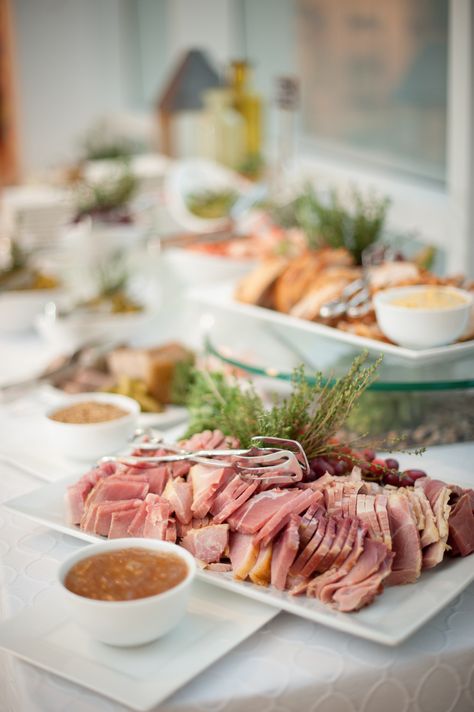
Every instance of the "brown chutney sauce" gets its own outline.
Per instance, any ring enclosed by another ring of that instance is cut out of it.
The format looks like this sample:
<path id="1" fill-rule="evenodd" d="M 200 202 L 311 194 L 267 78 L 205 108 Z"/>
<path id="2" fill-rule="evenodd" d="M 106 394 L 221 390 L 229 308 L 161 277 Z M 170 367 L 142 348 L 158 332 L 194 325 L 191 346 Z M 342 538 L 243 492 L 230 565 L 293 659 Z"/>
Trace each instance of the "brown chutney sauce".
<path id="1" fill-rule="evenodd" d="M 159 551 L 138 547 L 131 547 L 93 555 L 82 559 L 72 566 L 65 577 L 64 584 L 67 589 L 78 595 L 88 598 L 106 601 L 125 601 L 143 598 L 162 593 L 174 587 L 184 580 L 188 573 L 188 567 L 181 557 L 173 553 Z"/>

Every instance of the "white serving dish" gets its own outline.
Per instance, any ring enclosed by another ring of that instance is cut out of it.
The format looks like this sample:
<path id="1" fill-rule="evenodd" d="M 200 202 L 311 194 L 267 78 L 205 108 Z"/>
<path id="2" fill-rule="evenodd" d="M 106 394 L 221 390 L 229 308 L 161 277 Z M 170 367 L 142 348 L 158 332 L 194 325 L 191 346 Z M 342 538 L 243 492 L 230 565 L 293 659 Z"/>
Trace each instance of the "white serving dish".
<path id="1" fill-rule="evenodd" d="M 461 593 L 474 579 L 474 556 L 450 560 L 430 571 L 425 571 L 415 585 L 389 587 L 369 606 L 355 613 L 343 613 L 335 611 L 315 599 L 291 596 L 287 593 L 255 585 L 250 582 L 235 581 L 230 574 L 197 570 L 198 579 L 235 593 L 289 612 L 319 624 L 386 645 L 393 646 L 400 644 L 425 624 L 437 613 Z M 35 490 L 4 503 L 8 509 L 50 528 L 86 541 L 95 543 L 103 537 L 84 533 L 76 527 L 67 524 L 64 517 L 64 493 L 67 485 L 77 481 L 76 477 L 41 486 Z M 472 486 L 472 475 L 445 467 L 434 460 L 423 460 L 421 466 L 441 479 L 467 486 Z M 413 466 L 413 458 L 406 456 L 398 456 L 402 469 Z"/>
<path id="2" fill-rule="evenodd" d="M 424 285 L 418 286 L 392 288 L 378 292 L 373 299 L 377 321 L 380 328 L 387 338 L 403 347 L 411 349 L 428 349 L 453 344 L 462 334 L 468 324 L 473 302 L 473 297 L 469 292 L 451 287 L 432 287 Z M 401 306 L 393 303 L 397 299 L 429 291 L 458 295 L 463 301 L 457 305 L 447 308 L 417 308 Z"/>
<path id="3" fill-rule="evenodd" d="M 58 316 L 56 309 L 46 309 L 34 319 L 35 326 L 40 335 L 55 348 L 69 351 L 83 343 L 96 341 L 127 342 L 135 335 L 144 330 L 151 322 L 153 315 L 147 311 L 118 314 L 88 311 L 73 312 L 67 316 Z"/>
<path id="4" fill-rule="evenodd" d="M 151 539 L 139 539 L 122 538 L 93 545 L 75 552 L 59 565 L 58 578 L 60 589 L 70 613 L 71 619 L 94 639 L 106 644 L 123 647 L 147 644 L 165 635 L 180 623 L 185 614 L 193 580 L 196 572 L 196 564 L 193 556 L 184 548 L 168 542 Z M 187 576 L 178 585 L 162 593 L 153 596 L 127 601 L 107 601 L 90 599 L 73 593 L 64 586 L 64 581 L 70 569 L 82 559 L 111 551 L 127 549 L 134 547 L 140 547 L 156 552 L 178 556 L 187 565 Z"/>
<path id="5" fill-rule="evenodd" d="M 332 327 L 298 318 L 269 309 L 257 306 L 241 303 L 234 299 L 235 284 L 230 283 L 194 288 L 190 294 L 190 299 L 204 305 L 221 310 L 228 313 L 244 315 L 256 321 L 276 324 L 287 331 L 289 339 L 294 339 L 298 332 L 320 336 L 336 341 L 349 344 L 361 350 L 365 349 L 376 354 L 387 354 L 414 362 L 418 364 L 450 360 L 474 351 L 474 339 L 449 345 L 426 349 L 410 349 L 357 335 Z"/>
<path id="6" fill-rule="evenodd" d="M 20 290 L 9 290 L 0 292 L 0 332 L 6 332 L 11 333 L 24 331 L 33 327 L 36 318 L 42 311 L 47 303 L 53 300 L 57 300 L 62 296 L 63 292 L 59 287 L 54 289 Z"/>
<path id="7" fill-rule="evenodd" d="M 47 408 L 44 420 L 45 434 L 49 441 L 51 449 L 56 449 L 67 457 L 82 461 L 91 461 L 105 455 L 111 455 L 125 446 L 137 427 L 140 410 L 139 404 L 133 399 L 123 395 L 93 392 L 74 395 L 66 395 L 52 407 Z M 53 420 L 49 416 L 60 409 L 84 401 L 94 401 L 102 403 L 109 403 L 127 411 L 127 415 L 105 422 L 81 424 L 71 423 L 65 423 Z"/>
<path id="8" fill-rule="evenodd" d="M 164 264 L 182 285 L 189 286 L 195 286 L 237 279 L 242 277 L 253 269 L 256 263 L 251 259 L 238 259 L 231 257 L 208 254 L 190 249 L 172 247 L 165 250 L 163 257 Z"/>
<path id="9" fill-rule="evenodd" d="M 110 698 L 133 709 L 144 712 L 159 705 L 163 700 L 187 683 L 278 614 L 278 610 L 228 592 L 224 592 L 201 582 L 194 582 L 185 619 L 165 637 L 147 645 L 130 648 L 111 647 L 92 640 L 72 621 L 57 588 L 42 601 L 26 608 L 16 616 L 0 624 L 0 648 L 41 668 Z"/>

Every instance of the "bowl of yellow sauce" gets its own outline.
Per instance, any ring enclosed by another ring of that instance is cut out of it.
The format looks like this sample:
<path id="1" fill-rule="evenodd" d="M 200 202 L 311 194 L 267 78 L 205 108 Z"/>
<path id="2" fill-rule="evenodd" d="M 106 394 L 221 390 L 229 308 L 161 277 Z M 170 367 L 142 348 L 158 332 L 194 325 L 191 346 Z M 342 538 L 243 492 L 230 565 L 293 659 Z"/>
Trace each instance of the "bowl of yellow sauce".
<path id="1" fill-rule="evenodd" d="M 426 349 L 451 344 L 460 338 L 467 327 L 473 306 L 473 295 L 467 291 L 447 286 L 421 285 L 388 289 L 377 293 L 373 299 L 377 322 L 384 335 L 393 342 L 403 347 L 415 349 Z"/>

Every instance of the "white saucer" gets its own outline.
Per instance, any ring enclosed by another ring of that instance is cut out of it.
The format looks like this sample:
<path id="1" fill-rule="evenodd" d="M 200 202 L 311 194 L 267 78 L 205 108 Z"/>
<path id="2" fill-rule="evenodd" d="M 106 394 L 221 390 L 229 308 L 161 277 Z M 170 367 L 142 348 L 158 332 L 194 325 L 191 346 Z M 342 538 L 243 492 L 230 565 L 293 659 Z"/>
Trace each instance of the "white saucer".
<path id="1" fill-rule="evenodd" d="M 149 710 L 185 684 L 279 613 L 277 609 L 213 587 L 201 582 L 195 582 L 187 615 L 180 625 L 163 638 L 150 644 L 131 648 L 118 648 L 94 641 L 71 621 L 58 590 L 54 590 L 46 600 L 23 610 L 20 614 L 0 624 L 0 648 L 39 667 L 97 692 L 139 711 Z"/>

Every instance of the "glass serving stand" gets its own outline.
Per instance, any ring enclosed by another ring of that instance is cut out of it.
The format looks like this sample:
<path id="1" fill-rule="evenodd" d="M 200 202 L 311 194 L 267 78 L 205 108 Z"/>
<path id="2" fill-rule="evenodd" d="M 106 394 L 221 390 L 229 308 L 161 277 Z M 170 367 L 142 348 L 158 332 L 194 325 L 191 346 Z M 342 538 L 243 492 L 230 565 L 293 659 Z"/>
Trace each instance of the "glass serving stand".
<path id="1" fill-rule="evenodd" d="M 417 365 L 398 358 L 385 356 L 380 364 L 377 378 L 360 400 L 358 407 L 348 420 L 347 431 L 350 436 L 370 433 L 370 437 L 384 440 L 400 438 L 403 445 L 412 447 L 474 440 L 474 358 L 472 354 L 449 362 Z M 264 380 L 268 388 L 270 378 L 277 390 L 285 390 L 291 380 L 293 369 L 301 363 L 305 365 L 307 378 L 314 381 L 314 371 L 321 371 L 328 380 L 336 379 L 347 371 L 353 359 L 361 352 L 352 346 L 313 335 L 299 334 L 293 338 L 273 325 L 252 324 L 244 318 L 233 317 L 231 321 L 213 315 L 206 328 L 204 337 L 206 352 L 219 362 L 235 369 L 240 373 Z M 377 357 L 368 355 L 370 363 Z"/>

